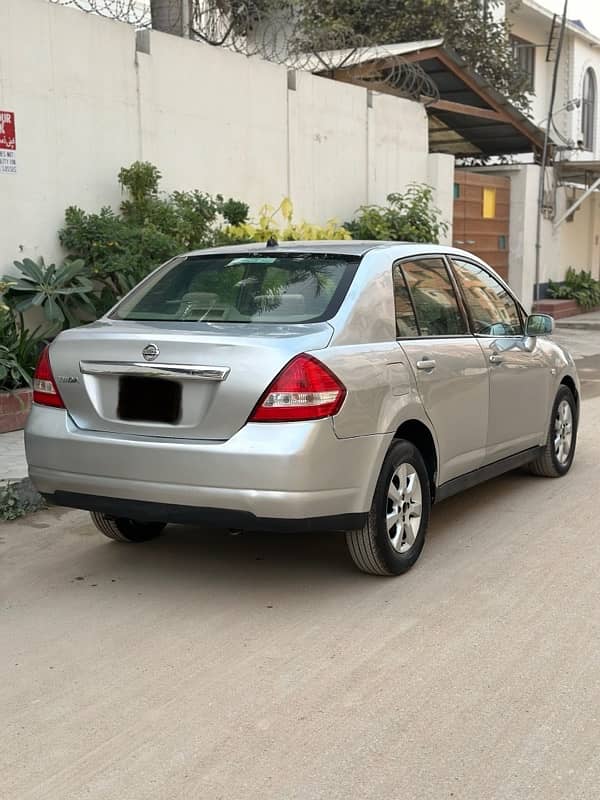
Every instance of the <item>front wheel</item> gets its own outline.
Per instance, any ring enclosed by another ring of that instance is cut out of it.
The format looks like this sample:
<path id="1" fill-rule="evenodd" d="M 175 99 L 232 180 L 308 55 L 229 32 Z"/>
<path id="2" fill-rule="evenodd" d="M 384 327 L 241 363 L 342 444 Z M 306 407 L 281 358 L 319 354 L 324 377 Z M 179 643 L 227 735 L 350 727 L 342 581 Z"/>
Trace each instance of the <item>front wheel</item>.
<path id="1" fill-rule="evenodd" d="M 530 471 L 535 475 L 554 478 L 564 476 L 569 470 L 573 461 L 576 445 L 578 416 L 576 403 L 572 393 L 568 387 L 561 385 L 557 393 L 553 406 L 549 429 L 543 451 L 530 465 Z"/>
<path id="2" fill-rule="evenodd" d="M 413 444 L 404 440 L 397 440 L 392 445 L 386 456 L 377 484 L 372 505 L 366 523 L 361 529 L 347 532 L 346 541 L 351 556 L 357 566 L 364 572 L 377 575 L 399 575 L 410 569 L 417 560 L 423 548 L 430 513 L 431 497 L 429 478 L 422 456 Z"/>
<path id="3" fill-rule="evenodd" d="M 107 537 L 120 542 L 133 543 L 138 543 L 148 541 L 158 536 L 165 527 L 165 523 L 157 522 L 142 522 L 124 518 L 120 518 L 98 512 L 90 512 L 91 519 L 98 530 Z"/>

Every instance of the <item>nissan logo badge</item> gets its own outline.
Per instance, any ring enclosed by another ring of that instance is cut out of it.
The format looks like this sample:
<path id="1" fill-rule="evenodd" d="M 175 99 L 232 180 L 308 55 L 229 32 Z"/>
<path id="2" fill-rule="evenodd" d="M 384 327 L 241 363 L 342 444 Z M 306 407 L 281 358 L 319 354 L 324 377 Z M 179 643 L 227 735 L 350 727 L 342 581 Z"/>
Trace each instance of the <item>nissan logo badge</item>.
<path id="1" fill-rule="evenodd" d="M 161 352 L 156 344 L 150 343 L 142 350 L 142 354 L 143 358 L 147 361 L 154 361 Z"/>

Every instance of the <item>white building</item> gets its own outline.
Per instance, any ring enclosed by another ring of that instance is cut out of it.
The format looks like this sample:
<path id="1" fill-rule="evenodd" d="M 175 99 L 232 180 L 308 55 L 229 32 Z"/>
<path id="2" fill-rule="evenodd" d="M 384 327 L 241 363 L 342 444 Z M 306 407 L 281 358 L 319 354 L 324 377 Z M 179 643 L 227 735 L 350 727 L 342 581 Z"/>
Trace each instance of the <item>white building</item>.
<path id="1" fill-rule="evenodd" d="M 600 40 L 576 21 L 570 21 L 566 28 L 559 65 L 551 133 L 554 149 L 553 166 L 547 170 L 545 181 L 541 259 L 539 274 L 535 271 L 535 248 L 539 167 L 533 163 L 491 170 L 511 178 L 510 262 L 509 280 L 526 301 L 531 301 L 537 276 L 541 298 L 545 296 L 548 280 L 563 281 L 567 267 L 590 270 L 595 278 L 600 277 L 600 200 L 596 183 L 600 178 L 600 121 L 599 112 Z M 531 76 L 531 118 L 539 126 L 546 126 L 561 23 L 561 18 L 532 0 L 522 0 L 517 6 L 505 11 L 511 25 L 516 59 Z"/>

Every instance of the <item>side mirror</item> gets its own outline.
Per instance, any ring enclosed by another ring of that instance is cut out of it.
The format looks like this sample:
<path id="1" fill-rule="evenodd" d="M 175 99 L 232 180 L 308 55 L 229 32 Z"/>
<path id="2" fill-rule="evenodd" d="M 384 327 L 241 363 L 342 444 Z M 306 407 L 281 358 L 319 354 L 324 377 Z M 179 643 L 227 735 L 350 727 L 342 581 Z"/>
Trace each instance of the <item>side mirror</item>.
<path id="1" fill-rule="evenodd" d="M 551 316 L 543 314 L 532 314 L 527 318 L 526 329 L 526 334 L 529 336 L 542 336 L 552 334 L 554 327 L 554 320 Z"/>

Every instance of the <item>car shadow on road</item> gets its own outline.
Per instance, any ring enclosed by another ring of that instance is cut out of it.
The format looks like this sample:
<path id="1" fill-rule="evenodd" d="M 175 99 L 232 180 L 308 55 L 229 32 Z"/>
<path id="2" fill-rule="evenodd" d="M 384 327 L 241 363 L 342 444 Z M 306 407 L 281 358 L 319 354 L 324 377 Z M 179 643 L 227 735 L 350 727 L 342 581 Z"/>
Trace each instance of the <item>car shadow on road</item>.
<path id="1" fill-rule="evenodd" d="M 238 598 L 262 586 L 270 591 L 284 590 L 288 597 L 305 594 L 307 590 L 323 592 L 345 589 L 372 592 L 375 584 L 382 585 L 382 579 L 365 575 L 356 569 L 347 552 L 343 533 L 286 533 L 244 532 L 235 536 L 224 530 L 209 530 L 193 526 L 170 525 L 157 540 L 137 545 L 120 544 L 107 541 L 97 533 L 86 515 L 81 516 L 81 525 L 75 525 L 74 533 L 85 538 L 86 548 L 72 551 L 70 570 L 83 576 L 93 576 L 95 582 L 117 582 L 139 592 L 151 591 L 154 586 L 178 590 L 208 590 L 217 594 L 235 592 Z M 452 560 L 458 572 L 461 568 L 461 552 L 466 540 L 477 540 L 484 547 L 498 535 L 489 519 L 503 513 L 503 508 L 525 505 L 533 487 L 541 485 L 539 480 L 515 471 L 434 506 L 426 547 L 418 564 L 400 581 L 406 590 L 440 568 L 441 561 L 452 569 Z"/>

